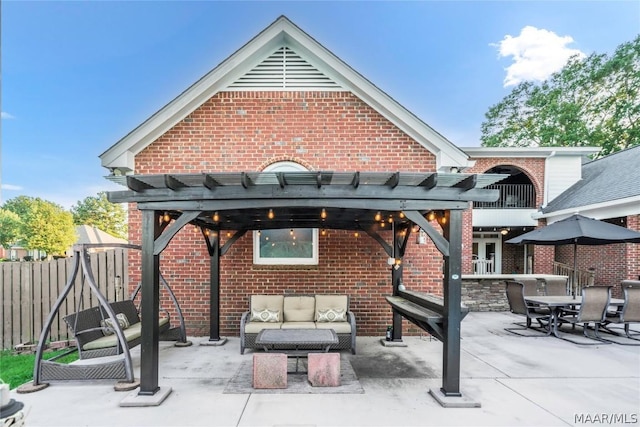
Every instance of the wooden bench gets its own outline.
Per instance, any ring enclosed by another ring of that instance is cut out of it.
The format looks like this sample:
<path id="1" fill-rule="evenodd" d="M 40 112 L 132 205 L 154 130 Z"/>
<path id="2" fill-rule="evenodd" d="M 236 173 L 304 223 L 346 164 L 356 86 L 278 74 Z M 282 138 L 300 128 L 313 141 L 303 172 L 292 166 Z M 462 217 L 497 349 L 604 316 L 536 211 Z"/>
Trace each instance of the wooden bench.
<path id="1" fill-rule="evenodd" d="M 419 327 L 434 336 L 440 341 L 444 341 L 444 333 L 443 329 L 444 317 L 444 302 L 443 298 L 424 292 L 401 290 L 398 296 L 386 296 L 388 302 L 399 314 Z M 469 310 L 466 306 L 461 305 L 461 320 L 467 315 Z"/>
<path id="2" fill-rule="evenodd" d="M 121 354 L 122 350 L 117 336 L 111 329 L 104 326 L 100 323 L 109 316 L 103 307 L 92 307 L 67 316 L 63 318 L 72 331 L 76 341 L 80 359 L 86 359 Z M 111 303 L 109 305 L 116 315 L 121 313 L 125 315 L 130 326 L 122 331 L 130 349 L 141 343 L 141 324 L 138 311 L 133 300 L 125 300 Z M 168 315 L 159 319 L 160 333 L 170 330 L 170 319 Z"/>

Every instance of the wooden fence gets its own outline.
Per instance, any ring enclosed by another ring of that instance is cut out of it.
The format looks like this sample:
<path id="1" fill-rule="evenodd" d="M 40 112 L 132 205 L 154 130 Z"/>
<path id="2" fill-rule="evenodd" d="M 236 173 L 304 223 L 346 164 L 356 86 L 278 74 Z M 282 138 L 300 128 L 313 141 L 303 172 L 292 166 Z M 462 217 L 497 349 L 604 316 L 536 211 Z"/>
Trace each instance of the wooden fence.
<path id="1" fill-rule="evenodd" d="M 39 339 L 42 328 L 52 307 L 72 274 L 74 261 L 72 257 L 50 261 L 22 262 L 8 262 L 0 263 L 0 298 L 2 302 L 0 317 L 2 324 L 0 331 L 3 349 L 13 348 L 16 344 L 27 343 L 34 343 Z M 118 248 L 90 254 L 91 268 L 100 292 L 110 301 L 122 300 L 127 297 L 128 274 L 127 269 L 128 249 Z M 93 295 L 80 267 L 73 288 L 62 305 L 52 325 L 49 338 L 50 341 L 61 341 L 70 339 L 63 317 L 79 310 L 99 304 L 97 298 Z"/>

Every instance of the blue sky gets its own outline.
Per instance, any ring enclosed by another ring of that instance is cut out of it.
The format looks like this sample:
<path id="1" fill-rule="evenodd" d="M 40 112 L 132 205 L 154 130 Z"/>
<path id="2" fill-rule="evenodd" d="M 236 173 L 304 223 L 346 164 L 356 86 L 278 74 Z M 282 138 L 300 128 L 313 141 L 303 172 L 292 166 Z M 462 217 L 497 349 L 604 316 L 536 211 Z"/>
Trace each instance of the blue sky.
<path id="1" fill-rule="evenodd" d="M 518 81 L 543 79 L 562 65 L 569 54 L 612 53 L 619 44 L 630 41 L 640 33 L 640 1 L 459 1 L 365 2 L 291 1 L 287 2 L 153 1 L 56 2 L 3 1 L 1 5 L 2 113 L 1 203 L 19 195 L 45 198 L 67 208 L 98 191 L 121 189 L 103 178 L 108 171 L 101 167 L 98 156 L 283 14 L 357 71 L 458 146 L 479 146 L 480 127 L 487 109 L 501 100 Z"/>

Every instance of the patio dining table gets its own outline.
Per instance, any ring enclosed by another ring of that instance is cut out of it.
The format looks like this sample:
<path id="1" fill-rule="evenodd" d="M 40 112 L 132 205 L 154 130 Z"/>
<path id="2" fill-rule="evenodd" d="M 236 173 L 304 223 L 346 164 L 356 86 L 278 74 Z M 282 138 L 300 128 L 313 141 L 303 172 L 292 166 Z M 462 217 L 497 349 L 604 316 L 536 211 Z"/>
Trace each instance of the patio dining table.
<path id="1" fill-rule="evenodd" d="M 561 308 L 575 308 L 580 306 L 582 302 L 581 298 L 576 297 L 569 295 L 564 296 L 525 296 L 525 301 L 529 304 L 534 304 L 547 307 L 550 309 L 551 321 L 550 325 L 552 334 L 556 337 L 561 338 L 558 334 L 558 321 L 559 313 Z M 624 300 L 620 299 L 612 298 L 609 303 L 610 306 L 620 307 L 624 305 Z"/>

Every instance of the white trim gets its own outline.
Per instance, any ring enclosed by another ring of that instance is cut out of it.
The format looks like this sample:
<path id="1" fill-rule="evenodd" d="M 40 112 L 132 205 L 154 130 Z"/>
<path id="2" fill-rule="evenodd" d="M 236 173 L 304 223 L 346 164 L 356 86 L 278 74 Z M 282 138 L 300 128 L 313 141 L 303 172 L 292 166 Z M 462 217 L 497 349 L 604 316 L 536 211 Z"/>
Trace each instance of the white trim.
<path id="1" fill-rule="evenodd" d="M 311 229 L 312 233 L 312 256 L 309 258 L 280 258 L 262 257 L 260 254 L 262 233 L 269 233 L 270 230 L 259 231 L 254 229 L 253 234 L 253 263 L 257 265 L 318 265 L 319 261 L 319 236 L 318 229 Z M 306 168 L 298 163 L 290 161 L 280 161 L 272 164 L 264 168 L 263 172 L 307 171 Z M 294 234 L 296 229 L 291 229 Z"/>
<path id="2" fill-rule="evenodd" d="M 574 214 L 578 213 L 584 216 L 597 219 L 603 219 L 636 215 L 640 215 L 640 195 L 627 198 L 602 202 L 600 203 L 570 208 L 562 210 L 545 213 L 538 211 L 531 216 L 535 219 L 547 219 L 549 224 L 566 218 Z"/>
<path id="3" fill-rule="evenodd" d="M 470 158 L 519 158 L 523 157 L 532 158 L 546 158 L 556 156 L 588 156 L 600 152 L 602 147 L 460 147 Z"/>

